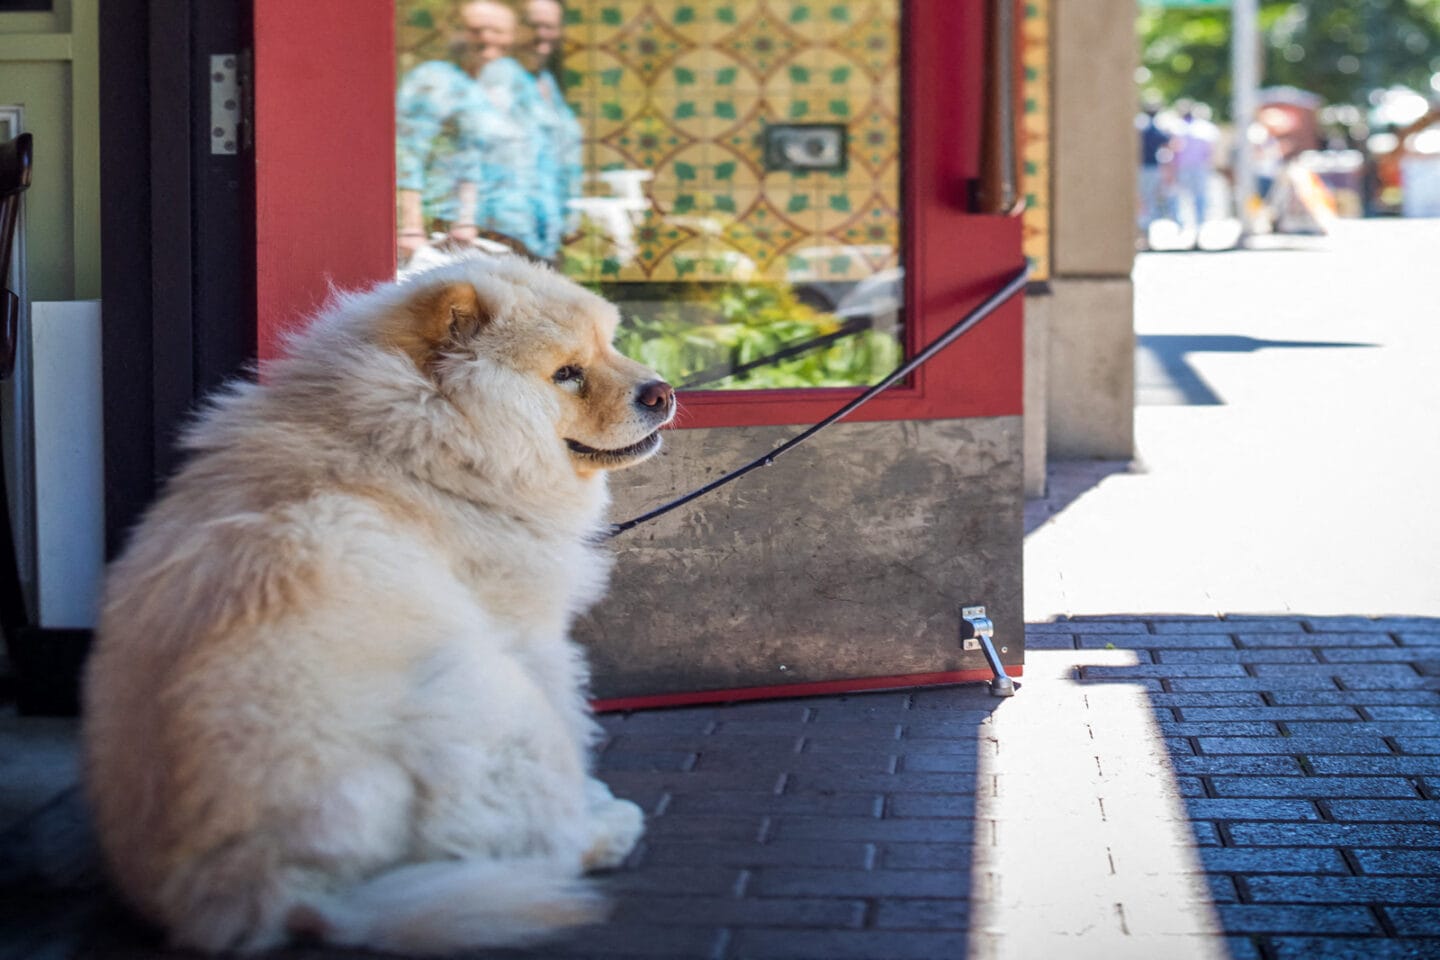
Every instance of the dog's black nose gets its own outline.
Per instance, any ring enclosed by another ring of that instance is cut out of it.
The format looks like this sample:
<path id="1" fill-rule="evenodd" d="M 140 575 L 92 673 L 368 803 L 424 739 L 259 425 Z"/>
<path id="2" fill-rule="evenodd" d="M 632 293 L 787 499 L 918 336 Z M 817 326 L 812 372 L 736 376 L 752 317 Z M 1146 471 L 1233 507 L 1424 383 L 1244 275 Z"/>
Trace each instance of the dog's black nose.
<path id="1" fill-rule="evenodd" d="M 643 406 L 659 412 L 668 409 L 674 402 L 674 390 L 667 382 L 656 380 L 641 385 L 638 390 L 637 397 L 637 402 Z"/>

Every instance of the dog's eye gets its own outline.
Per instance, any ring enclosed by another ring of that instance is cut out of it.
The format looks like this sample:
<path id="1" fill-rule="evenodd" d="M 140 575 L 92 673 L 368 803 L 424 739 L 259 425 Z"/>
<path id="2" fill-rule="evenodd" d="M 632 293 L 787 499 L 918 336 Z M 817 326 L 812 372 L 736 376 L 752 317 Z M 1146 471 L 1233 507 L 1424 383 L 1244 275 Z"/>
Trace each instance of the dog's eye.
<path id="1" fill-rule="evenodd" d="M 580 367 L 571 365 L 567 365 L 561 367 L 554 372 L 551 379 L 558 384 L 574 384 L 578 385 L 583 379 L 584 374 Z"/>

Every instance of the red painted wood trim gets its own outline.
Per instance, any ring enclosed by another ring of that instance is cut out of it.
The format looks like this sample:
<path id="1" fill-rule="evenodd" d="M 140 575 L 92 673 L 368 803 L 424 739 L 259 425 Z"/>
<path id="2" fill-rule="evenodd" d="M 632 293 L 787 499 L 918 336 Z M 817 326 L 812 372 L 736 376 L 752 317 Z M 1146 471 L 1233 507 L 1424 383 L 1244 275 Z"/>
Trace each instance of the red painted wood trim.
<path id="1" fill-rule="evenodd" d="M 1016 297 L 917 371 L 911 384 L 891 387 L 847 419 L 856 421 L 944 419 L 1017 415 L 1022 411 L 1023 381 L 1023 296 Z M 948 284 L 910 294 L 923 297 L 917 342 L 909 347 L 916 353 L 1012 278 L 1024 261 L 1019 249 L 1023 231 L 1018 217 L 965 215 L 964 243 L 936 241 L 927 245 L 933 273 L 948 273 Z M 682 393 L 676 427 L 685 428 L 815 423 L 861 392 L 860 388 Z"/>
<path id="2" fill-rule="evenodd" d="M 260 358 L 276 356 L 284 332 L 323 305 L 332 287 L 355 288 L 393 277 L 395 220 L 394 3 L 350 0 L 254 0 L 254 134 L 256 173 L 257 341 Z"/>
<path id="3" fill-rule="evenodd" d="M 864 678 L 767 686 L 601 699 L 590 702 L 595 712 L 612 712 L 755 700 L 834 695 L 850 693 L 959 684 L 991 680 L 993 674 L 987 669 L 981 669 L 888 677 Z M 1006 665 L 1006 674 L 1017 678 L 1023 676 L 1023 665 Z"/>
<path id="4" fill-rule="evenodd" d="M 394 272 L 394 8 L 389 2 L 255 0 L 255 122 L 257 209 L 257 344 L 262 359 L 277 354 L 284 331 L 319 308 L 332 286 L 349 288 L 386 280 Z M 913 354 L 995 289 L 1022 263 L 1019 219 L 969 214 L 969 188 L 980 169 L 984 33 L 983 4 L 906 0 L 903 137 L 906 283 L 909 349 Z M 892 420 L 1019 415 L 1022 406 L 1023 306 L 1018 297 L 920 370 L 907 385 L 887 391 L 851 417 L 856 420 Z M 809 423 L 827 416 L 859 390 L 700 392 L 683 396 L 679 428 Z"/>
<path id="5" fill-rule="evenodd" d="M 985 33 L 984 4 L 908 0 L 905 7 L 905 68 L 903 76 L 904 248 L 908 354 L 915 354 L 1011 277 L 1023 262 L 1020 218 L 970 214 L 970 189 L 981 170 Z M 889 389 L 848 418 L 857 421 L 983 417 L 1021 414 L 1023 389 L 1023 298 L 1019 296 L 916 372 L 909 384 Z M 862 391 L 858 388 L 770 391 L 713 391 L 682 394 L 678 428 L 816 423 Z"/>

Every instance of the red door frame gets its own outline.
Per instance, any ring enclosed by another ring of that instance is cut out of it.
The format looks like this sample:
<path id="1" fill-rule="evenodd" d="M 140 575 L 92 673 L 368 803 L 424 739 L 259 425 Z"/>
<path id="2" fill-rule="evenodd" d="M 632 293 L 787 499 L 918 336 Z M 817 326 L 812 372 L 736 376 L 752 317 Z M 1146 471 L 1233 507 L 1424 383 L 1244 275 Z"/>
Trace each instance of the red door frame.
<path id="1" fill-rule="evenodd" d="M 285 332 L 324 304 L 332 287 L 355 287 L 385 280 L 394 274 L 394 7 L 385 0 L 255 0 L 255 142 L 257 210 L 257 343 L 262 360 L 279 353 Z M 980 175 L 985 4 L 905 0 L 906 66 L 904 77 L 905 246 L 908 349 L 913 353 L 1004 283 L 1022 263 L 1020 218 L 970 214 L 970 189 Z M 930 419 L 1016 415 L 1022 410 L 1023 318 L 1017 297 L 902 384 L 890 389 L 852 416 L 856 420 Z M 686 395 L 684 427 L 815 423 L 859 392 L 853 389 L 695 392 Z"/>

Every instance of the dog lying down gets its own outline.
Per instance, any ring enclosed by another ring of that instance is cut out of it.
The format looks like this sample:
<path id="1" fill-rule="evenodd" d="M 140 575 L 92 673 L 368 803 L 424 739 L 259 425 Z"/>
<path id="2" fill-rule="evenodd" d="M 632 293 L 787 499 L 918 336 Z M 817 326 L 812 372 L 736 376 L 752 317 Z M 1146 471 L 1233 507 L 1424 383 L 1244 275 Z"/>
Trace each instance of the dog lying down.
<path id="1" fill-rule="evenodd" d="M 676 409 L 673 391 L 650 370 L 614 352 L 615 307 L 549 270 L 504 257 L 450 262 L 407 281 L 336 299 L 265 373 L 263 385 L 236 385 L 212 404 L 184 439 L 191 458 L 135 530 L 128 548 L 111 568 L 85 690 L 86 782 L 107 864 L 122 893 L 178 945 L 210 951 L 257 951 L 300 938 L 412 954 L 524 943 L 603 917 L 603 900 L 580 876 L 621 863 L 643 833 L 643 814 L 590 775 L 589 750 L 597 732 L 585 699 L 588 670 L 568 631 L 575 616 L 602 596 L 610 562 L 597 543 L 608 502 L 605 472 L 649 458 Z"/>

